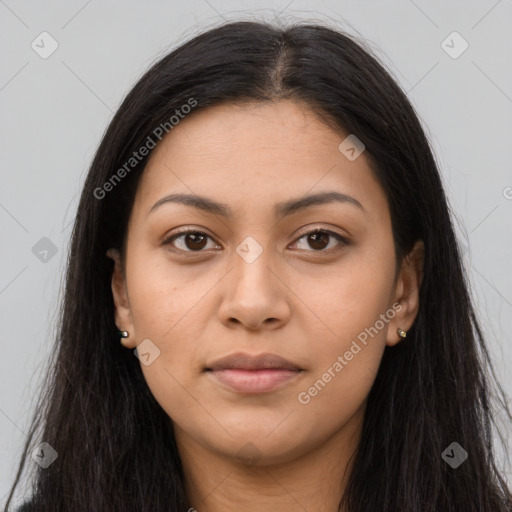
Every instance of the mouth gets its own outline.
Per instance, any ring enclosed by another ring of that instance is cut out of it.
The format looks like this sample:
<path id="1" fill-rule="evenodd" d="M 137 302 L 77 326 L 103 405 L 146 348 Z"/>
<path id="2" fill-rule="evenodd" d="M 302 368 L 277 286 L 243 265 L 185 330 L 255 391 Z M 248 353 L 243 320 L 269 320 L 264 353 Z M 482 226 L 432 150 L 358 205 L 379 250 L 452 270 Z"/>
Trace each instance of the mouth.
<path id="1" fill-rule="evenodd" d="M 279 356 L 271 354 L 263 354 L 256 356 L 238 353 L 218 360 L 206 367 L 204 371 L 213 378 L 215 382 L 237 392 L 245 394 L 254 394 L 270 392 L 282 387 L 298 377 L 304 370 L 297 365 Z"/>

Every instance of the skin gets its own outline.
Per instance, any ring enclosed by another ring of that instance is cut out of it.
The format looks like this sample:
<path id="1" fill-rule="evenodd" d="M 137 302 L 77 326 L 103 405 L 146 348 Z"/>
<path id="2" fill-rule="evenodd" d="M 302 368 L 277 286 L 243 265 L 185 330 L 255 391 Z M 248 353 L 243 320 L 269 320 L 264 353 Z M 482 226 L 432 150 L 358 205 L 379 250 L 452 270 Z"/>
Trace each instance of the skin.
<path id="1" fill-rule="evenodd" d="M 352 162 L 337 148 L 348 134 L 328 127 L 303 103 L 285 100 L 277 102 L 217 106 L 190 114 L 166 136 L 152 154 L 140 182 L 129 221 L 124 267 L 118 251 L 111 249 L 107 253 L 116 263 L 112 279 L 116 325 L 130 334 L 122 343 L 132 350 L 147 338 L 161 351 L 150 365 L 140 364 L 150 390 L 171 419 L 184 468 L 190 505 L 200 512 L 295 510 L 336 512 L 351 466 L 350 461 L 360 437 L 367 399 L 385 348 L 402 342 L 396 328 L 410 329 L 418 312 L 424 248 L 421 240 L 397 270 L 387 198 L 373 175 L 364 152 Z M 239 352 L 277 354 L 298 365 L 304 371 L 277 391 L 253 395 L 242 394 L 223 387 L 202 370 L 215 359 Z M 402 307 L 368 342 L 307 404 L 299 403 L 298 394 L 308 390 L 350 347 L 353 341 L 398 302 Z M 333 202 L 310 207 L 278 220 L 274 215 L 274 204 L 327 190 L 347 194 L 361 202 L 364 210 L 349 203 Z M 147 213 L 158 200 L 171 193 L 194 193 L 220 201 L 234 210 L 230 219 L 185 205 L 168 202 Z M 262 247 L 262 253 L 250 264 L 235 251 L 248 235 Z M 209 236 L 200 243 L 186 234 L 164 245 L 163 241 L 180 227 L 194 229 Z M 312 242 L 306 233 L 323 228 L 348 239 L 348 245 L 342 245 L 333 234 Z M 244 464 L 242 454 L 254 454 Z"/>

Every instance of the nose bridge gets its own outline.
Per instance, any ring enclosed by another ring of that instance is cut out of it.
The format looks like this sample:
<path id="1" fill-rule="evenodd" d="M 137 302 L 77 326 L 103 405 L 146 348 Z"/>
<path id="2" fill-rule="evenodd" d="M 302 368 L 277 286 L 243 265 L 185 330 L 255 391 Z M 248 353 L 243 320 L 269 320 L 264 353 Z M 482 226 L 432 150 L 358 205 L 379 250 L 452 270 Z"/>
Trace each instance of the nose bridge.
<path id="1" fill-rule="evenodd" d="M 222 300 L 222 304 L 219 311 L 223 321 L 231 321 L 236 320 L 241 323 L 254 328 L 269 319 L 282 320 L 288 317 L 289 310 L 283 288 L 273 268 L 275 260 L 269 247 L 262 244 L 257 239 L 257 235 L 249 235 L 236 246 L 233 259 L 233 269 L 230 274 L 228 290 Z"/>
<path id="2" fill-rule="evenodd" d="M 271 261 L 273 260 L 269 246 L 265 246 L 261 236 L 258 237 L 262 243 L 257 240 L 256 236 L 248 235 L 242 241 L 235 250 L 236 255 L 233 262 L 234 266 L 234 277 L 237 292 L 241 291 L 245 293 L 253 291 L 258 294 L 265 294 L 269 292 L 268 288 L 272 286 L 272 272 L 270 271 Z"/>

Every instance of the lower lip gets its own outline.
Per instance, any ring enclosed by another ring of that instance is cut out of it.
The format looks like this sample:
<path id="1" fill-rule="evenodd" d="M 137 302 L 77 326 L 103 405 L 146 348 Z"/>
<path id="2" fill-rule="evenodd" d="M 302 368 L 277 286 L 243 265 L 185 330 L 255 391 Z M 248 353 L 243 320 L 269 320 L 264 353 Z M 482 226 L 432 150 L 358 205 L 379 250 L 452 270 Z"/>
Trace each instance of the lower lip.
<path id="1" fill-rule="evenodd" d="M 253 370 L 231 369 L 208 371 L 218 381 L 241 393 L 262 393 L 272 391 L 286 384 L 302 372 L 283 369 L 269 369 Z"/>

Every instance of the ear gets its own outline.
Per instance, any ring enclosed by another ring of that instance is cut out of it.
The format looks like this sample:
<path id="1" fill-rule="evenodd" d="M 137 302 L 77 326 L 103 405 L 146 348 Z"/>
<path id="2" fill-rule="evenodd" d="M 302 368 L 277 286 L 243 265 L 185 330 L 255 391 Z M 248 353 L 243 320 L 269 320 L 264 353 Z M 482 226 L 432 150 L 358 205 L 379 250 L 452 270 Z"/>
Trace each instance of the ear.
<path id="1" fill-rule="evenodd" d="M 393 346 L 403 339 L 398 335 L 397 329 L 408 331 L 413 324 L 419 310 L 419 293 L 423 279 L 424 261 L 425 246 L 422 240 L 418 240 L 408 255 L 404 257 L 399 273 L 395 287 L 395 296 L 393 304 L 399 303 L 401 307 L 394 308 L 396 312 L 395 316 L 390 320 L 387 334 L 386 345 Z"/>
<path id="2" fill-rule="evenodd" d="M 112 248 L 107 251 L 106 255 L 114 261 L 114 267 L 111 282 L 111 288 L 113 296 L 115 312 L 114 311 L 115 323 L 119 331 L 127 331 L 129 334 L 127 338 L 121 338 L 121 343 L 128 348 L 136 348 L 135 338 L 136 339 L 128 297 L 125 278 L 124 274 L 124 270 L 119 251 Z"/>

